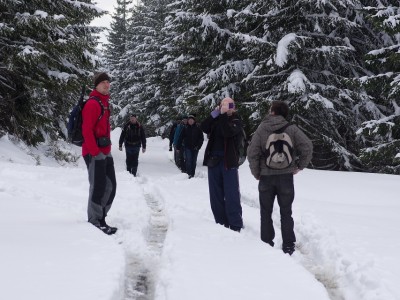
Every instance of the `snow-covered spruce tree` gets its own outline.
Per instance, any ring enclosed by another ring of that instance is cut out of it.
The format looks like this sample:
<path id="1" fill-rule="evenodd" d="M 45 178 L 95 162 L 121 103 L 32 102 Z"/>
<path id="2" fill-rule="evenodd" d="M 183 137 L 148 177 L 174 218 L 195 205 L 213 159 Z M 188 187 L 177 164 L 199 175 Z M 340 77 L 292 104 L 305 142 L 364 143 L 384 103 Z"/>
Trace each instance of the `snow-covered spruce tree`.
<path id="1" fill-rule="evenodd" d="M 361 152 L 360 157 L 364 164 L 373 171 L 378 172 L 400 174 L 400 159 L 395 156 L 400 153 L 400 16 L 399 1 L 395 0 L 387 0 L 371 1 L 363 1 L 368 18 L 372 21 L 375 27 L 379 32 L 379 37 L 381 41 L 381 47 L 369 52 L 366 56 L 367 63 L 374 74 L 360 79 L 371 97 L 368 108 L 370 117 L 361 127 L 357 132 L 365 145 Z"/>
<path id="2" fill-rule="evenodd" d="M 165 122 L 163 119 L 169 109 L 162 100 L 162 96 L 163 90 L 161 82 L 161 76 L 164 65 L 162 61 L 165 50 L 162 46 L 164 21 L 168 13 L 168 8 L 169 0 L 143 0 L 133 9 L 132 16 L 129 21 L 128 32 L 129 40 L 126 47 L 126 51 L 121 61 L 120 75 L 121 77 L 119 94 L 114 98 L 113 103 L 117 114 L 114 119 L 114 123 L 117 127 L 121 125 L 126 121 L 128 113 L 138 113 L 140 121 L 146 125 L 146 129 L 149 134 L 154 134 Z"/>
<path id="3" fill-rule="evenodd" d="M 267 50 L 271 45 L 264 39 L 262 30 L 259 26 L 261 18 L 259 12 L 253 9 L 252 1 L 201 1 L 187 0 L 181 2 L 179 9 L 169 20 L 168 26 L 172 31 L 177 33 L 171 48 L 176 52 L 171 55 L 169 66 L 174 66 L 181 86 L 180 105 L 188 112 L 198 112 L 202 119 L 222 98 L 229 96 L 235 99 L 240 108 L 240 103 L 251 101 L 248 91 L 243 87 L 243 79 L 252 72 L 259 53 Z"/>
<path id="4" fill-rule="evenodd" d="M 107 39 L 108 43 L 104 45 L 104 57 L 106 61 L 107 68 L 112 78 L 112 95 L 118 95 L 121 89 L 119 84 L 122 78 L 120 71 L 121 63 L 122 58 L 126 51 L 126 44 L 129 39 L 128 34 L 128 21 L 132 8 L 133 0 L 117 0 L 117 5 L 114 13 L 112 16 L 112 21 L 110 25 L 110 29 L 108 32 L 108 37 Z"/>
<path id="5" fill-rule="evenodd" d="M 356 131 L 360 124 L 366 120 L 362 108 L 368 104 L 368 97 L 356 84 L 355 79 L 368 73 L 362 59 L 365 53 L 376 48 L 377 40 L 372 31 L 366 27 L 365 21 L 360 11 L 361 5 L 359 1 L 349 0 L 342 1 L 336 0 L 319 1 L 315 0 L 285 0 L 267 2 L 269 12 L 263 23 L 266 38 L 277 46 L 274 53 L 260 61 L 255 70 L 247 79 L 248 86 L 253 92 L 253 96 L 259 103 L 258 111 L 261 116 L 267 111 L 271 100 L 284 100 L 290 104 L 292 121 L 298 124 L 312 140 L 314 145 L 313 167 L 320 169 L 345 170 L 364 170 L 358 156 L 360 145 L 356 138 Z M 259 1 L 261 6 L 266 1 Z"/>
<path id="6" fill-rule="evenodd" d="M 93 34 L 99 32 L 99 28 L 89 27 L 90 20 L 103 14 L 89 0 L 75 1 L 62 0 L 58 1 L 36 0 L 28 1 L 0 0 L 0 16 L 1 20 L 0 31 L 0 92 L 0 120 L 1 131 L 10 133 L 22 139 L 30 144 L 34 144 L 48 137 L 55 139 L 60 132 L 65 132 L 65 119 L 72 104 L 77 100 L 72 98 L 78 95 L 81 83 L 91 80 L 92 71 L 97 67 L 96 50 L 96 39 Z"/>

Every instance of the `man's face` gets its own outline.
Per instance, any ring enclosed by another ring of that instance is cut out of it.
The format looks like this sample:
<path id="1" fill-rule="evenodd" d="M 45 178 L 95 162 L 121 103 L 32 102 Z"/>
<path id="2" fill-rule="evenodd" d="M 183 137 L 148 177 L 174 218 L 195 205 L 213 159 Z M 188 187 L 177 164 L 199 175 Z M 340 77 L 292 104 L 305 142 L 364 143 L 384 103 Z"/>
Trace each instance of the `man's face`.
<path id="1" fill-rule="evenodd" d="M 191 125 L 193 125 L 195 122 L 195 120 L 191 118 L 188 119 L 188 124 Z"/>
<path id="2" fill-rule="evenodd" d="M 100 93 L 104 95 L 108 95 L 110 90 L 110 82 L 107 80 L 105 80 L 101 82 L 96 86 L 96 90 Z"/>
<path id="3" fill-rule="evenodd" d="M 131 116 L 130 118 L 130 122 L 132 123 L 136 123 L 137 122 L 137 118 L 135 116 Z"/>

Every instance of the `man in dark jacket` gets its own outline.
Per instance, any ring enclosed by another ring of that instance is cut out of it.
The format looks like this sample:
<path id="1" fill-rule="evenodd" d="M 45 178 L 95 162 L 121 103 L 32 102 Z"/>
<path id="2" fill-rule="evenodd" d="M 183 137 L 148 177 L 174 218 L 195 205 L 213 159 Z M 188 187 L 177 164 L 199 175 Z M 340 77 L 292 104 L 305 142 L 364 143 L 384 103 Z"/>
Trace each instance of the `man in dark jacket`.
<path id="1" fill-rule="evenodd" d="M 82 126 L 82 133 L 84 140 L 82 147 L 82 155 L 87 166 L 90 186 L 89 193 L 88 210 L 87 210 L 89 222 L 107 234 L 114 234 L 118 229 L 114 227 L 108 226 L 105 220 L 106 216 L 112 205 L 116 192 L 116 181 L 113 158 L 111 154 L 110 125 L 109 95 L 110 85 L 110 77 L 105 73 L 100 73 L 95 78 L 94 84 L 95 88 L 90 94 L 90 97 L 83 109 L 82 114 L 83 121 Z M 104 112 L 99 120 L 103 110 Z"/>
<path id="2" fill-rule="evenodd" d="M 282 248 L 283 252 L 291 255 L 295 250 L 295 245 L 294 222 L 292 216 L 292 204 L 294 200 L 294 190 L 293 175 L 306 168 L 311 160 L 313 147 L 310 140 L 297 126 L 288 124 L 286 119 L 289 112 L 289 107 L 284 101 L 273 101 L 270 110 L 270 114 L 266 116 L 255 132 L 247 152 L 250 170 L 253 175 L 259 182 L 259 194 L 261 221 L 261 240 L 270 245 L 275 246 L 273 240 L 275 236 L 272 218 L 273 207 L 275 196 L 277 198 L 280 209 L 281 218 Z M 293 154 L 298 153 L 299 157 L 295 159 L 286 167 L 282 169 L 273 169 L 265 164 L 266 160 L 265 153 L 268 138 L 273 132 L 284 127 L 284 132 L 289 136 L 293 146 Z"/>
<path id="3" fill-rule="evenodd" d="M 235 110 L 235 105 L 233 99 L 229 98 L 225 98 L 221 102 L 220 106 L 215 109 L 207 119 L 202 122 L 201 129 L 210 137 L 206 147 L 203 165 L 208 166 L 208 181 L 211 207 L 216 223 L 221 224 L 239 233 L 243 226 L 242 213 L 242 209 L 240 201 L 239 178 L 238 173 L 239 159 L 239 155 L 235 140 L 242 132 L 242 122 Z"/>
<path id="4" fill-rule="evenodd" d="M 146 150 L 146 138 L 145 133 L 143 127 L 137 120 L 137 115 L 133 113 L 130 117 L 130 121 L 123 127 L 119 140 L 119 150 L 122 151 L 122 145 L 125 144 L 126 156 L 126 161 L 127 171 L 134 175 L 136 178 L 138 166 L 138 158 L 141 147 L 144 154 Z"/>
<path id="5" fill-rule="evenodd" d="M 190 178 L 194 177 L 196 168 L 198 153 L 202 145 L 204 140 L 203 133 L 196 123 L 194 115 L 188 115 L 188 121 L 187 126 L 183 128 L 182 133 L 178 139 L 177 148 L 180 152 L 184 147 L 185 154 L 186 172 Z"/>

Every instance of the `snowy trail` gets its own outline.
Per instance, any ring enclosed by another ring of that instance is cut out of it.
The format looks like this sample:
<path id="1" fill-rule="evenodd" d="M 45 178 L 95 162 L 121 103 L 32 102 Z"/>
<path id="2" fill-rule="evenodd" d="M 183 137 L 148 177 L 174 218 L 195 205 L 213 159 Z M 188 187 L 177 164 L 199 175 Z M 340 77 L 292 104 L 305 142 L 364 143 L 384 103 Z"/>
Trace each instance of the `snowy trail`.
<path id="1" fill-rule="evenodd" d="M 172 152 L 168 152 L 168 141 L 157 138 L 150 138 L 147 153 L 140 154 L 139 177 L 135 178 L 125 171 L 125 153 L 113 150 L 118 185 L 116 198 L 108 218 L 108 223 L 120 228 L 115 236 L 106 236 L 85 221 L 88 189 L 87 172 L 81 160 L 78 167 L 62 166 L 33 151 L 46 165 L 36 166 L 32 158 L 4 140 L 0 140 L 7 151 L 0 152 L 0 209 L 6 212 L 0 219 L 0 279 L 4 284 L 0 298 L 15 300 L 27 298 L 34 300 L 70 299 L 83 300 L 162 300 L 267 299 L 284 300 L 288 299 L 335 300 L 391 300 L 400 299 L 397 289 L 399 262 L 397 256 L 398 241 L 389 239 L 398 232 L 398 206 L 397 195 L 393 197 L 390 190 L 398 186 L 398 176 L 325 172 L 307 170 L 296 176 L 296 198 L 294 206 L 295 229 L 298 241 L 297 250 L 291 258 L 278 248 L 281 242 L 279 212 L 277 206 L 273 216 L 276 232 L 276 248 L 267 247 L 259 239 L 259 213 L 257 183 L 251 176 L 246 163 L 239 169 L 245 229 L 239 234 L 215 224 L 209 202 L 206 168 L 201 165 L 203 153 L 199 154 L 196 176 L 190 180 L 176 168 L 172 161 Z M 358 185 L 369 183 L 366 189 L 360 193 Z M 321 186 L 325 193 L 311 189 L 315 185 Z M 18 289 L 22 281 L 26 283 L 26 290 Z M 379 203 L 375 201 L 378 189 Z M 352 197 L 357 192 L 360 198 Z"/>
<path id="2" fill-rule="evenodd" d="M 173 163 L 172 157 L 172 153 L 167 153 L 164 145 L 162 149 L 158 149 L 152 153 L 149 152 L 141 156 L 140 161 L 141 168 L 145 169 L 146 174 L 140 174 L 138 181 L 142 187 L 147 204 L 152 211 L 153 216 L 150 225 L 148 237 L 149 248 L 152 248 L 155 256 L 160 256 L 160 259 L 165 259 L 162 253 L 164 240 L 168 232 L 168 219 L 173 219 L 173 216 L 168 216 L 168 208 L 161 207 L 168 202 L 169 207 L 172 199 L 178 199 L 180 191 L 179 186 L 184 190 L 193 185 L 193 192 L 207 202 L 204 209 L 198 213 L 197 217 L 204 219 L 211 225 L 215 225 L 208 203 L 208 193 L 206 169 L 200 166 L 198 166 L 195 178 L 188 180 L 186 174 L 180 174 L 180 172 Z M 166 262 L 156 260 L 156 264 L 153 260 L 152 271 L 148 268 L 143 271 L 144 276 L 138 276 L 144 278 L 146 289 L 147 297 L 142 295 L 143 298 L 128 298 L 131 299 L 147 299 L 160 298 L 160 295 L 153 295 L 154 291 L 154 286 L 148 287 L 148 280 L 160 288 L 163 285 L 162 274 L 160 279 L 159 269 L 166 266 L 158 265 Z M 243 231 L 245 236 L 251 236 L 252 240 L 258 241 L 258 230 L 251 226 Z M 245 205 L 249 206 L 252 213 L 258 214 L 258 206 L 244 199 Z M 188 202 L 194 195 L 188 195 Z M 198 157 L 201 162 L 202 153 Z M 159 153 L 165 153 L 160 158 Z M 150 242 L 154 239 L 150 236 L 154 236 L 155 242 Z M 242 198 L 246 199 L 246 195 Z M 161 282 L 153 282 L 159 280 Z"/>
<path id="3" fill-rule="evenodd" d="M 176 168 L 170 155 L 168 161 L 163 158 L 157 163 L 161 165 L 157 170 L 144 178 L 141 182 L 145 191 L 145 197 L 149 207 L 153 210 L 161 211 L 160 204 L 156 199 L 163 199 L 162 195 L 169 195 L 168 191 L 164 190 L 161 191 L 154 186 L 174 186 L 177 180 L 184 184 L 194 183 L 198 180 L 202 180 L 202 186 L 207 186 L 207 176 L 206 169 L 198 168 L 195 178 L 190 181 L 186 179 L 186 174 L 177 175 L 171 178 L 171 168 Z M 298 248 L 299 252 L 295 257 L 313 276 L 325 286 L 332 300 L 341 300 L 345 298 L 338 291 L 338 283 L 334 280 L 338 275 L 324 270 L 320 268 L 313 268 L 313 260 L 310 253 L 307 254 L 305 251 Z M 259 215 L 259 208 L 258 199 L 254 199 L 251 195 L 242 194 L 242 205 L 247 206 L 246 210 L 252 210 L 251 215 Z M 241 233 L 256 239 L 259 238 L 259 228 L 253 223 L 247 225 L 245 222 L 247 228 Z M 279 216 L 279 212 L 275 210 L 274 215 L 274 223 L 277 234 L 277 245 L 279 245 L 280 225 Z M 162 243 L 164 241 L 167 228 L 167 225 L 164 225 L 164 221 L 161 229 L 164 233 L 161 244 L 159 248 L 161 250 L 156 254 L 161 255 Z M 303 241 L 312 239 L 303 234 L 298 244 L 303 244 Z M 154 164 L 160 157 L 146 158 Z M 208 191 L 206 187 L 202 196 L 208 198 Z M 145 273 L 155 273 L 156 269 L 152 271 L 146 270 Z M 147 183 L 151 177 L 152 184 Z M 166 161 L 168 165 L 161 167 Z M 162 219 L 168 218 L 163 214 Z M 152 299 L 150 298 L 135 298 L 138 299 Z M 147 163 L 145 158 L 143 164 Z M 201 154 L 198 159 L 201 161 Z M 255 217 L 251 220 L 257 220 Z M 154 228 L 154 223 L 151 227 Z M 153 274 L 153 281 L 155 277 Z"/>

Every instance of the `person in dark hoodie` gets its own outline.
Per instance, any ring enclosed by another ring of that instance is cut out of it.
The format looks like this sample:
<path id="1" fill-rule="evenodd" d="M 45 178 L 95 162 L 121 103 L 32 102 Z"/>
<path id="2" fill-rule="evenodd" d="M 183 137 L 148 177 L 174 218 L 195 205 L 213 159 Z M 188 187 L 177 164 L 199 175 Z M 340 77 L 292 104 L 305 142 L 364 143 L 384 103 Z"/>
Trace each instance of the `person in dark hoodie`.
<path id="1" fill-rule="evenodd" d="M 141 147 L 144 154 L 146 150 L 146 138 L 144 129 L 142 125 L 138 122 L 136 114 L 132 114 L 128 123 L 126 123 L 122 130 L 119 140 L 119 150 L 122 151 L 122 145 L 125 144 L 126 156 L 126 163 L 127 171 L 136 177 L 137 173 L 138 165 L 138 160 Z"/>
<path id="2" fill-rule="evenodd" d="M 208 179 L 211 209 L 213 213 L 216 223 L 223 225 L 226 227 L 238 232 L 243 228 L 242 209 L 240 200 L 239 179 L 238 173 L 239 161 L 239 151 L 234 140 L 242 133 L 242 122 L 235 109 L 235 104 L 233 99 L 229 98 L 224 98 L 221 103 L 215 110 L 211 112 L 210 116 L 201 123 L 201 130 L 208 135 L 209 139 L 205 151 L 203 165 L 208 166 Z"/>
<path id="3" fill-rule="evenodd" d="M 110 117 L 109 103 L 110 77 L 105 73 L 100 73 L 95 77 L 94 84 L 95 87 L 84 107 L 82 113 L 83 122 L 82 127 L 82 133 L 84 140 L 82 147 L 82 154 L 88 170 L 90 187 L 89 192 L 88 210 L 87 210 L 89 222 L 107 234 L 113 234 L 117 231 L 117 227 L 112 227 L 107 224 L 105 220 L 106 216 L 112 205 L 116 192 L 116 181 L 113 157 L 111 156 L 110 123 L 109 119 Z"/>
<path id="4" fill-rule="evenodd" d="M 178 140 L 177 147 L 178 151 L 181 151 L 182 147 L 184 149 L 185 153 L 186 172 L 190 178 L 194 177 L 196 168 L 198 153 L 203 143 L 204 139 L 202 131 L 196 123 L 195 117 L 193 114 L 188 116 L 188 119 L 186 127 L 184 127 L 180 136 Z"/>
<path id="5" fill-rule="evenodd" d="M 295 250 L 295 244 L 296 240 L 294 230 L 294 222 L 292 216 L 292 204 L 294 200 L 294 187 L 293 176 L 308 166 L 311 160 L 313 148 L 312 143 L 308 137 L 296 126 L 288 123 L 287 118 L 289 111 L 288 105 L 282 101 L 273 101 L 270 109 L 270 113 L 265 117 L 253 135 L 251 142 L 247 150 L 247 156 L 251 173 L 259 182 L 258 188 L 259 192 L 261 223 L 261 240 L 273 247 L 275 234 L 272 218 L 273 207 L 275 196 L 280 207 L 281 222 L 282 246 L 283 252 L 292 255 Z M 298 155 L 298 159 L 293 159 L 292 162 L 282 169 L 267 167 L 265 153 L 268 137 L 275 131 L 280 129 L 289 136 L 293 147 L 293 153 Z"/>

